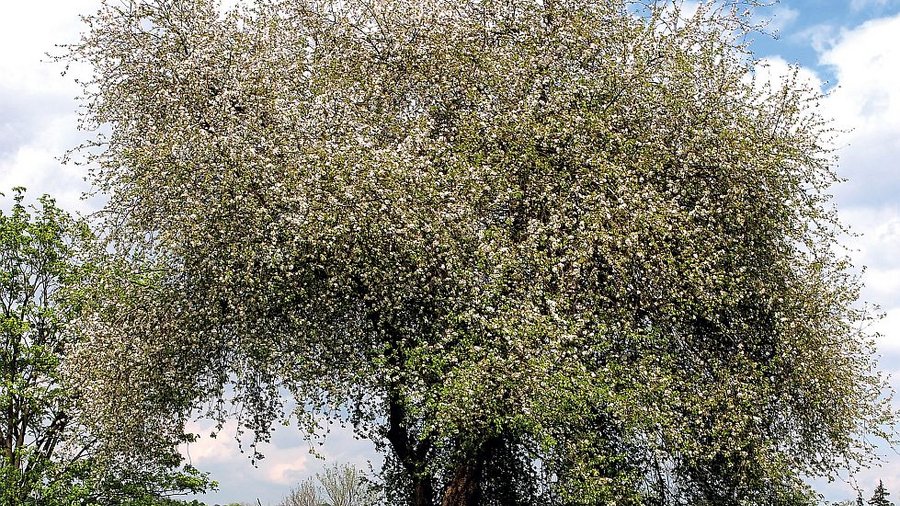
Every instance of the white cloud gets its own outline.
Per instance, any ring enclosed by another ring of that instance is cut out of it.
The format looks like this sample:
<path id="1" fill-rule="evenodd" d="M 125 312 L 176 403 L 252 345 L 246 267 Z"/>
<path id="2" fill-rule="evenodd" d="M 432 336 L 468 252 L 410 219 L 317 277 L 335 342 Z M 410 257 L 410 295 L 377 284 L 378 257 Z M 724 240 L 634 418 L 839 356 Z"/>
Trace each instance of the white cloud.
<path id="1" fill-rule="evenodd" d="M 847 132 L 840 137 L 845 145 L 838 149 L 839 161 L 838 172 L 849 181 L 834 188 L 841 218 L 862 236 L 849 240 L 855 263 L 866 266 L 864 298 L 881 306 L 887 316 L 874 326 L 882 335 L 878 343 L 885 365 L 900 370 L 900 171 L 897 164 L 900 159 L 900 56 L 895 48 L 900 46 L 900 16 L 872 20 L 850 30 L 844 30 L 820 56 L 821 63 L 833 67 L 838 85 L 823 102 L 825 114 L 834 118 L 837 127 Z"/>
<path id="2" fill-rule="evenodd" d="M 676 4 L 679 10 L 679 14 L 682 18 L 686 20 L 692 18 L 696 14 L 699 9 L 701 1 L 697 0 L 685 0 L 679 5 Z"/>
<path id="3" fill-rule="evenodd" d="M 755 25 L 765 25 L 767 32 L 779 32 L 793 23 L 799 16 L 799 11 L 789 7 L 781 5 L 776 5 L 768 8 L 760 7 L 752 12 L 752 16 L 749 21 Z M 684 20 L 689 20 L 693 18 L 703 6 L 705 14 L 715 12 L 722 5 L 710 0 L 684 0 L 680 2 L 673 2 L 672 6 L 678 9 L 679 17 Z"/>
<path id="4" fill-rule="evenodd" d="M 853 254 L 855 263 L 869 267 L 864 276 L 865 298 L 879 304 L 889 311 L 900 305 L 900 197 L 900 174 L 897 164 L 900 159 L 900 56 L 895 49 L 900 43 L 900 16 L 871 20 L 855 29 L 841 31 L 820 55 L 821 63 L 832 67 L 838 84 L 823 101 L 823 113 L 835 119 L 835 126 L 845 132 L 839 136 L 838 173 L 849 180 L 834 187 L 837 203 L 843 220 L 862 236 L 849 241 L 852 248 L 859 250 Z M 900 327 L 892 324 L 883 330 L 892 343 L 900 339 Z"/>
<path id="5" fill-rule="evenodd" d="M 305 451 L 299 451 L 296 445 L 280 445 L 264 444 L 259 447 L 265 457 L 254 469 L 246 454 L 242 453 L 237 436 L 237 421 L 231 420 L 224 425 L 215 438 L 210 437 L 215 428 L 212 422 L 195 422 L 188 425 L 187 430 L 199 435 L 199 440 L 182 448 L 183 453 L 193 465 L 205 470 L 226 467 L 238 470 L 243 474 L 251 472 L 259 476 L 266 486 L 295 486 L 305 475 L 309 474 L 310 462 L 314 457 Z M 240 438 L 244 451 L 249 451 L 250 436 Z M 284 433 L 289 431 L 296 432 L 296 428 L 279 428 L 278 432 Z M 298 432 L 295 436 L 300 439 Z"/>
<path id="6" fill-rule="evenodd" d="M 48 0 L 38 0 L 30 2 L 7 2 L 0 17 L 0 47 L 4 48 L 0 64 L 0 170 L 0 193 L 14 186 L 26 186 L 31 196 L 48 193 L 56 197 L 61 206 L 72 211 L 87 211 L 97 206 L 80 201 L 80 196 L 88 187 L 83 181 L 84 167 L 62 166 L 59 159 L 67 150 L 80 143 L 83 137 L 77 130 L 75 97 L 80 91 L 72 79 L 61 77 L 62 65 L 48 62 L 46 53 L 55 51 L 55 44 L 74 42 L 80 29 L 78 13 L 87 12 L 98 7 L 98 0 L 70 0 L 63 2 Z"/>
<path id="7" fill-rule="evenodd" d="M 895 280 L 893 276 L 887 275 L 886 272 L 900 270 L 900 255 L 896 254 L 900 249 L 900 202 L 881 206 L 844 208 L 840 210 L 843 222 L 849 226 L 851 231 L 862 235 L 851 240 L 854 249 L 853 258 L 857 264 L 866 265 L 875 271 L 868 277 L 889 279 L 872 279 L 872 281 L 882 287 L 881 292 L 885 295 L 889 293 L 900 294 L 900 276 Z"/>
<path id="8" fill-rule="evenodd" d="M 855 11 L 859 11 L 869 7 L 882 7 L 888 4 L 889 0 L 852 0 L 850 4 L 851 9 Z"/>
<path id="9" fill-rule="evenodd" d="M 0 169 L 0 192 L 5 192 L 14 186 L 24 186 L 29 189 L 29 196 L 34 197 L 40 194 L 48 193 L 55 197 L 62 208 L 72 211 L 86 211 L 94 207 L 81 200 L 82 193 L 90 189 L 83 179 L 83 167 L 61 164 L 58 157 L 79 142 L 79 137 L 72 134 L 76 120 L 74 115 L 57 114 L 46 118 L 35 129 L 27 131 L 28 139 L 7 153 L 0 153 Z"/>
<path id="10" fill-rule="evenodd" d="M 821 63 L 835 68 L 839 86 L 829 101 L 828 108 L 839 120 L 842 126 L 855 129 L 854 137 L 869 136 L 887 131 L 895 133 L 900 129 L 900 53 L 896 49 L 900 39 L 900 16 L 870 21 L 853 30 L 843 32 L 833 46 L 821 56 Z"/>
<path id="11" fill-rule="evenodd" d="M 302 481 L 322 471 L 325 466 L 335 464 L 352 464 L 364 471 L 372 464 L 376 469 L 380 467 L 380 458 L 375 452 L 372 443 L 355 439 L 350 429 L 333 425 L 321 446 L 315 442 L 311 445 L 302 436 L 297 425 L 276 426 L 270 443 L 260 445 L 259 449 L 265 457 L 253 466 L 247 453 L 242 453 L 236 437 L 238 424 L 233 420 L 226 423 L 214 439 L 210 437 L 215 424 L 207 419 L 188 423 L 186 430 L 201 436 L 197 442 L 182 446 L 182 454 L 195 466 L 202 471 L 211 473 L 211 477 L 219 482 L 219 491 L 196 497 L 209 504 L 229 503 L 237 501 L 254 502 L 258 499 L 264 504 L 275 504 Z M 245 435 L 240 438 L 245 451 L 249 451 L 250 435 Z M 314 449 L 323 459 L 312 454 L 309 449 Z"/>
<path id="12" fill-rule="evenodd" d="M 855 29 L 843 32 L 831 48 L 821 55 L 821 62 L 834 68 L 838 85 L 825 102 L 827 112 L 836 119 L 836 126 L 849 132 L 843 137 L 847 145 L 840 150 L 840 173 L 851 180 L 835 190 L 839 201 L 848 205 L 881 206 L 897 202 L 897 196 L 900 192 L 900 174 L 897 164 L 900 159 L 900 53 L 896 49 L 900 43 L 900 16 L 870 21 Z"/>
<path id="13" fill-rule="evenodd" d="M 807 44 L 819 53 L 825 52 L 833 43 L 839 31 L 837 27 L 827 24 L 815 24 L 793 33 L 788 38 L 795 43 Z"/>
<path id="14" fill-rule="evenodd" d="M 252 4 L 247 0 L 220 0 L 219 6 L 221 11 L 226 11 L 231 10 L 237 7 L 245 7 Z"/>
<path id="15" fill-rule="evenodd" d="M 836 127 L 845 131 L 840 137 L 838 173 L 849 181 L 835 187 L 834 191 L 841 218 L 862 236 L 845 241 L 854 250 L 851 255 L 856 265 L 865 265 L 863 299 L 881 305 L 886 316 L 871 328 L 881 334 L 877 342 L 882 367 L 891 371 L 894 388 L 900 386 L 900 257 L 900 171 L 897 164 L 900 159 L 900 54 L 895 50 L 900 44 L 900 16 L 872 20 L 852 29 L 838 30 L 825 25 L 815 26 L 801 35 L 820 52 L 820 63 L 833 69 L 837 85 L 822 102 L 824 115 L 834 118 Z M 817 482 L 816 487 L 831 499 L 849 499 L 855 497 L 854 481 L 869 495 L 880 478 L 890 490 L 900 490 L 900 457 L 894 452 L 883 448 L 884 463 L 874 468 L 862 471 L 848 480 L 828 484 Z M 852 6 L 858 9 L 883 2 L 854 2 Z"/>
<path id="16" fill-rule="evenodd" d="M 789 26 L 794 23 L 799 16 L 799 11 L 782 5 L 779 5 L 774 7 L 765 15 L 759 21 L 765 22 L 767 30 L 779 33 Z"/>
<path id="17" fill-rule="evenodd" d="M 855 30 L 844 31 L 837 38 L 824 34 L 833 32 L 822 25 L 823 35 L 831 40 L 820 56 L 821 63 L 834 69 L 838 84 L 822 102 L 822 111 L 826 117 L 834 119 L 834 126 L 842 132 L 839 138 L 840 174 L 850 179 L 850 183 L 836 188 L 839 197 L 847 197 L 843 204 L 871 204 L 872 191 L 883 192 L 888 189 L 900 189 L 900 174 L 895 169 L 896 154 L 900 152 L 900 53 L 892 49 L 900 42 L 900 16 L 868 22 Z M 776 90 L 795 69 L 781 56 L 769 56 L 761 59 L 755 71 L 760 84 L 769 84 Z M 826 84 L 812 69 L 801 67 L 797 69 L 799 82 L 815 90 L 825 89 Z"/>
<path id="18" fill-rule="evenodd" d="M 844 31 L 821 57 L 821 62 L 834 68 L 839 86 L 823 102 L 826 114 L 834 118 L 838 127 L 847 131 L 840 139 L 845 144 L 838 150 L 839 160 L 838 172 L 849 181 L 834 188 L 842 218 L 861 236 L 850 242 L 857 251 L 853 255 L 856 263 L 868 267 L 863 279 L 866 285 L 863 293 L 865 298 L 882 306 L 889 316 L 876 327 L 884 334 L 879 343 L 888 361 L 900 360 L 900 324 L 896 308 L 900 307 L 900 191 L 900 174 L 897 164 L 900 159 L 900 56 L 892 49 L 900 45 L 900 16 L 869 21 L 854 30 Z"/>
<path id="19" fill-rule="evenodd" d="M 851 227 L 851 231 L 860 235 L 844 241 L 851 249 L 850 254 L 854 265 L 867 267 L 862 276 L 863 283 L 862 300 L 878 304 L 885 317 L 874 323 L 871 330 L 880 334 L 877 345 L 886 365 L 896 367 L 900 366 L 900 307 L 900 254 L 900 208 L 896 204 L 886 206 L 862 207 L 841 209 L 840 213 L 843 222 Z"/>
<path id="20" fill-rule="evenodd" d="M 3 14 L 0 18 L 0 47 L 4 48 L 3 57 L 0 61 L 0 89 L 38 90 L 42 93 L 65 92 L 77 92 L 75 85 L 68 80 L 59 78 L 61 67 L 40 63 L 47 59 L 45 54 L 54 52 L 55 45 L 74 42 L 80 30 L 79 14 L 89 12 L 99 5 L 98 0 L 68 0 L 64 2 L 53 0 L 34 0 L 30 2 L 5 2 L 3 6 Z"/>
<path id="21" fill-rule="evenodd" d="M 760 86 L 764 86 L 772 90 L 779 90 L 784 84 L 796 71 L 796 78 L 799 85 L 807 87 L 811 91 L 819 90 L 823 87 L 823 82 L 813 70 L 805 67 L 798 67 L 790 63 L 780 56 L 769 56 L 758 59 L 759 61 L 754 69 L 756 83 Z"/>
<path id="22" fill-rule="evenodd" d="M 900 355 L 900 306 L 895 306 L 886 311 L 883 319 L 878 322 L 873 328 L 881 334 L 876 344 L 879 350 L 883 355 L 883 362 L 887 365 L 896 365 L 897 360 Z"/>

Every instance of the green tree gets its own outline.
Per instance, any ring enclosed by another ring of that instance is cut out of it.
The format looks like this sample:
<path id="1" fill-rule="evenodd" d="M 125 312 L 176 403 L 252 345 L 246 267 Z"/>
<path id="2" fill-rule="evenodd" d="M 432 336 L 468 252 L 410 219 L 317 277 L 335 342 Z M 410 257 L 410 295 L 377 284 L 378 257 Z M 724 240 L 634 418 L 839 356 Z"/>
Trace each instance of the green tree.
<path id="1" fill-rule="evenodd" d="M 72 282 L 75 269 L 72 250 L 86 233 L 58 210 L 48 198 L 41 199 L 39 215 L 34 220 L 23 203 L 24 190 L 18 187 L 14 192 L 11 212 L 0 214 L 0 336 L 2 350 L 0 357 L 0 410 L 3 414 L 0 432 L 3 459 L 0 463 L 0 496 L 3 504 L 23 504 L 60 501 L 66 496 L 66 487 L 83 473 L 78 460 L 84 444 L 72 419 L 72 398 L 60 382 L 58 371 L 60 358 L 69 344 L 72 335 L 65 331 L 65 325 L 70 316 L 70 308 L 56 303 L 61 288 Z"/>
<path id="2" fill-rule="evenodd" d="M 188 468 L 186 474 L 156 469 L 156 475 L 146 471 L 127 473 L 128 467 L 102 454 L 101 446 L 81 417 L 81 397 L 78 390 L 65 382 L 62 374 L 63 364 L 77 340 L 69 325 L 77 311 L 77 295 L 73 288 L 79 286 L 79 278 L 91 267 L 84 255 L 90 248 L 93 238 L 85 223 L 74 219 L 58 208 L 49 196 L 40 197 L 36 206 L 25 206 L 25 189 L 15 188 L 9 212 L 0 211 L 0 414 L 0 505 L 144 504 L 163 493 L 203 490 L 208 480 Z"/>
<path id="3" fill-rule="evenodd" d="M 886 498 L 890 495 L 885 488 L 882 481 L 879 479 L 879 483 L 874 492 L 872 498 L 869 499 L 868 504 L 874 506 L 893 506 L 893 503 Z"/>
<path id="4" fill-rule="evenodd" d="M 180 433 L 186 416 L 201 407 L 220 420 L 232 414 L 227 398 L 239 407 L 242 427 L 267 440 L 273 420 L 283 418 L 283 391 L 296 397 L 301 428 L 313 435 L 327 418 L 343 419 L 389 454 L 385 473 L 398 485 L 397 502 L 422 506 L 491 503 L 541 497 L 568 504 L 800 504 L 813 500 L 800 476 L 830 475 L 838 466 L 867 462 L 872 434 L 883 437 L 894 419 L 865 328 L 872 315 L 857 304 L 858 284 L 836 241 L 842 230 L 826 194 L 834 177 L 828 127 L 816 110 L 816 95 L 788 75 L 781 85 L 755 79 L 752 57 L 743 45 L 751 17 L 732 2 L 702 2 L 695 16 L 685 16 L 675 2 L 611 1 L 256 0 L 224 13 L 210 0 L 106 2 L 68 57 L 91 64 L 95 73 L 86 90 L 86 120 L 105 135 L 86 152 L 96 187 L 107 194 L 108 267 L 90 283 L 95 289 L 80 321 L 87 340 L 76 372 L 102 402 L 93 404 L 95 422 L 121 433 L 155 422 L 158 433 Z"/>

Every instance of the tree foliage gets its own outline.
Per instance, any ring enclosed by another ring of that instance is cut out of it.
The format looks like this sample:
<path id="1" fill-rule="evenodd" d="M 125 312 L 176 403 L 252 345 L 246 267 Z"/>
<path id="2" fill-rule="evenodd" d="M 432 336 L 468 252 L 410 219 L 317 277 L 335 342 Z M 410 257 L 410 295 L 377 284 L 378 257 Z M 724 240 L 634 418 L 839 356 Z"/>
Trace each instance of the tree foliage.
<path id="1" fill-rule="evenodd" d="M 138 471 L 102 451 L 102 446 L 82 416 L 83 400 L 78 389 L 66 382 L 62 374 L 64 364 L 78 337 L 69 326 L 78 306 L 80 280 L 92 266 L 85 256 L 94 240 L 85 223 L 74 219 L 56 206 L 50 196 L 39 197 L 36 207 L 24 205 L 25 189 L 15 188 L 7 213 L 0 211 L 0 414 L 0 504 L 18 505 L 149 504 L 148 500 L 170 492 L 201 491 L 209 484 L 204 476 L 188 468 L 184 474 L 170 470 L 180 464 L 180 457 L 172 461 L 174 454 L 168 454 L 162 464 Z"/>
<path id="2" fill-rule="evenodd" d="M 73 308 L 59 299 L 60 292 L 74 281 L 78 269 L 73 252 L 84 239 L 86 232 L 76 223 L 54 206 L 53 201 L 46 197 L 41 199 L 35 217 L 23 203 L 24 190 L 18 187 L 14 192 L 9 213 L 0 212 L 0 364 L 0 398 L 2 459 L 0 463 L 0 498 L 4 504 L 31 504 L 60 502 L 69 496 L 68 488 L 85 475 L 83 454 L 88 443 L 80 433 L 71 394 L 61 383 L 58 371 L 60 361 L 71 342 L 72 334 L 65 329 Z"/>
<path id="3" fill-rule="evenodd" d="M 324 416 L 345 419 L 389 454 L 387 471 L 401 486 L 398 500 L 419 505 L 542 500 L 570 504 L 802 504 L 811 498 L 799 477 L 831 474 L 840 465 L 865 463 L 871 449 L 867 433 L 882 436 L 893 419 L 865 328 L 872 315 L 857 305 L 858 285 L 835 239 L 841 231 L 826 192 L 834 181 L 827 123 L 817 114 L 815 94 L 789 76 L 780 84 L 755 78 L 752 57 L 743 45 L 751 15 L 735 2 L 705 2 L 690 16 L 673 2 L 558 0 L 435 1 L 431 0 L 257 0 L 225 12 L 208 0 L 136 0 L 105 3 L 68 57 L 93 65 L 95 78 L 86 85 L 86 121 L 101 134 L 86 150 L 96 187 L 107 194 L 108 269 L 98 273 L 80 322 L 89 341 L 79 352 L 79 371 L 95 398 L 110 401 L 92 413 L 112 430 L 180 434 L 186 416 L 199 406 L 223 420 L 237 404 L 243 426 L 264 441 L 282 412 L 285 389 L 299 401 L 295 414 L 306 432 L 314 434 Z"/>

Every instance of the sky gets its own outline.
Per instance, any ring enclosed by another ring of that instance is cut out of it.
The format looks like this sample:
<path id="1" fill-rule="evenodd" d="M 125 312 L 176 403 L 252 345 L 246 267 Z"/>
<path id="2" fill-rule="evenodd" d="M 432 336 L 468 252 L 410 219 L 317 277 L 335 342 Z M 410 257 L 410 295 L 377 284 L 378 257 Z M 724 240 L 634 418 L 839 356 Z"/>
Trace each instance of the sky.
<path id="1" fill-rule="evenodd" d="M 856 265 L 865 265 L 863 300 L 879 305 L 886 316 L 877 323 L 879 359 L 882 369 L 891 374 L 895 389 L 900 387 L 900 171 L 895 164 L 900 158 L 900 0 L 785 0 L 760 12 L 779 33 L 778 38 L 756 38 L 752 47 L 775 75 L 786 72 L 790 64 L 801 65 L 800 76 L 827 93 L 821 109 L 843 133 L 838 140 L 838 173 L 848 181 L 833 188 L 834 202 L 843 221 L 859 236 L 845 239 Z M 4 0 L 0 5 L 0 193 L 17 186 L 26 186 L 32 195 L 50 193 L 68 211 L 87 213 L 102 206 L 102 197 L 80 198 L 90 187 L 84 181 L 85 167 L 60 164 L 60 156 L 86 138 L 77 128 L 78 88 L 71 77 L 85 70 L 75 68 L 64 78 L 62 65 L 49 62 L 45 54 L 54 51 L 54 44 L 76 41 L 81 25 L 77 14 L 95 10 L 99 0 Z M 374 454 L 370 443 L 355 440 L 348 431 L 337 428 L 319 450 L 325 457 L 324 461 L 309 454 L 309 446 L 291 426 L 277 429 L 271 444 L 262 448 L 267 457 L 254 468 L 234 440 L 234 425 L 227 425 L 217 439 L 207 438 L 211 424 L 199 420 L 188 427 L 203 437 L 184 451 L 192 463 L 220 482 L 219 491 L 199 497 L 210 504 L 240 501 L 275 505 L 296 483 L 322 469 L 324 463 L 351 462 L 363 467 Z M 831 483 L 816 481 L 814 486 L 830 500 L 855 497 L 854 485 L 862 488 L 869 495 L 880 478 L 894 497 L 900 497 L 900 453 L 885 449 L 883 465 Z"/>

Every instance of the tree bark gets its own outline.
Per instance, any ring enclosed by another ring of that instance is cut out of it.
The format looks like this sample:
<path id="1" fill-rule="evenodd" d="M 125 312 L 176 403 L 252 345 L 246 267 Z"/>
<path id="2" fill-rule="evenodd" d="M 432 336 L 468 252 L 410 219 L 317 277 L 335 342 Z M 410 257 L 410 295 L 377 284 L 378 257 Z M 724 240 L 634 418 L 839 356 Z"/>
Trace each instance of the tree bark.
<path id="1" fill-rule="evenodd" d="M 427 438 L 418 442 L 412 437 L 408 428 L 407 414 L 398 394 L 393 394 L 389 400 L 388 425 L 387 438 L 394 452 L 412 483 L 412 489 L 410 493 L 411 506 L 434 506 L 434 500 L 433 477 L 427 471 L 427 456 L 432 442 Z"/>
<path id="2" fill-rule="evenodd" d="M 476 460 L 458 465 L 454 471 L 452 479 L 448 484 L 443 495 L 441 506 L 477 506 L 481 501 L 481 487 L 483 464 L 480 458 Z"/>
<path id="3" fill-rule="evenodd" d="M 414 506 L 433 506 L 434 492 L 431 477 L 420 477 L 414 484 L 414 489 L 413 502 Z"/>
<path id="4" fill-rule="evenodd" d="M 495 436 L 482 443 L 478 449 L 468 458 L 457 464 L 450 481 L 444 490 L 441 506 L 477 506 L 482 502 L 484 472 L 485 466 L 499 443 Z"/>

